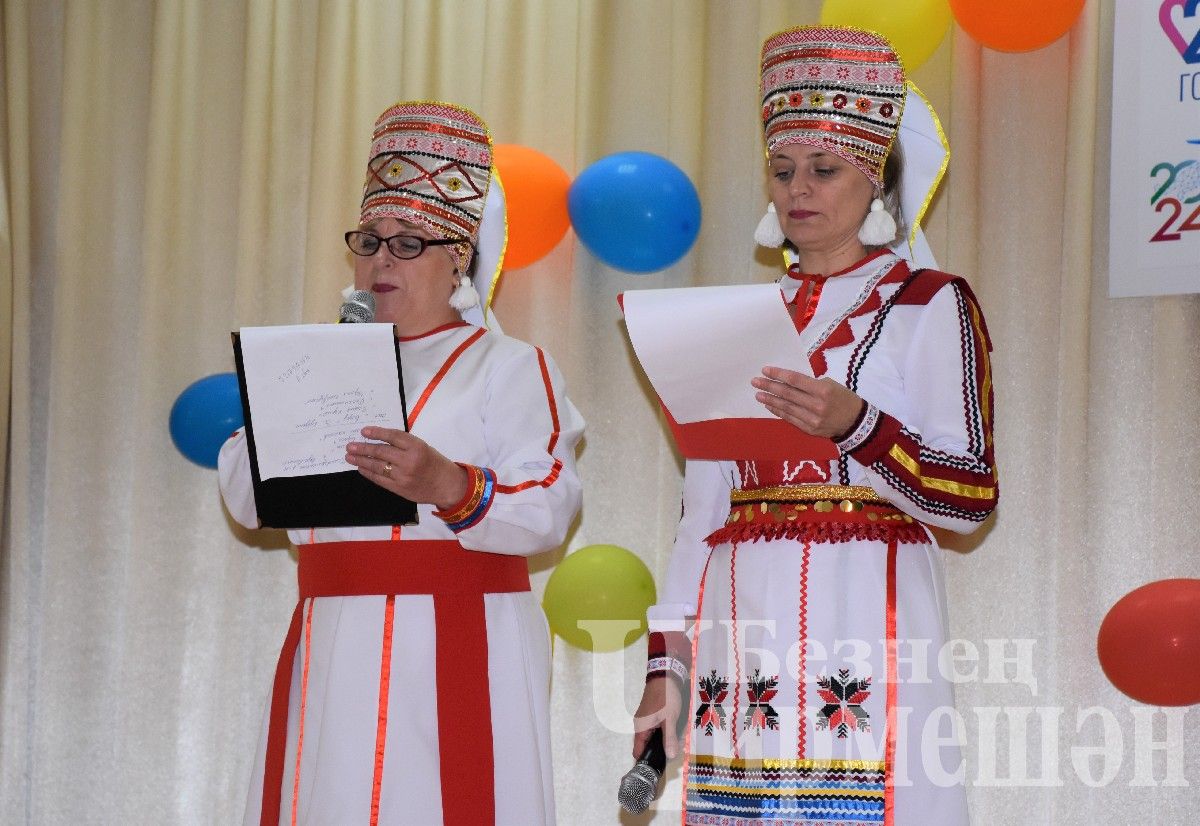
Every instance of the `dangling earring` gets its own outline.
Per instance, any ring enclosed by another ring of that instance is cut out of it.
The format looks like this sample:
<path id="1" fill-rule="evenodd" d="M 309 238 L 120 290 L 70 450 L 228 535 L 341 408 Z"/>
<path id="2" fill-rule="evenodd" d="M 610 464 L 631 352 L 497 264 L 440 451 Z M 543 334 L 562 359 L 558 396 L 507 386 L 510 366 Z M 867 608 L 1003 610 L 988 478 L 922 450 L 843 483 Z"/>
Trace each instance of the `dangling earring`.
<path id="1" fill-rule="evenodd" d="M 754 233 L 754 240 L 761 246 L 772 248 L 778 248 L 782 247 L 786 239 L 779 222 L 774 204 L 770 203 L 767 208 L 767 212 L 760 221 Z"/>
<path id="2" fill-rule="evenodd" d="M 448 302 L 452 308 L 460 312 L 479 305 L 479 295 L 473 284 L 472 280 L 465 274 L 458 274 L 457 285 Z"/>
<path id="3" fill-rule="evenodd" d="M 880 246 L 889 244 L 896 239 L 897 226 L 893 216 L 884 208 L 884 204 L 878 195 L 872 200 L 870 209 L 858 233 L 858 238 L 863 244 L 871 246 Z"/>

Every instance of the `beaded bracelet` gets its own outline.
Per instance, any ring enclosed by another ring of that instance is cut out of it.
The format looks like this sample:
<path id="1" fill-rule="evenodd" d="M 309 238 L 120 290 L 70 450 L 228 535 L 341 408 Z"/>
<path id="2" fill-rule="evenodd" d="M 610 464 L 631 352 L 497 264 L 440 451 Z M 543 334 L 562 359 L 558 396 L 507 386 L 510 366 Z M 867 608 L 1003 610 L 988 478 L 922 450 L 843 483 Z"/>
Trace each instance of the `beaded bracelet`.
<path id="1" fill-rule="evenodd" d="M 456 463 L 468 473 L 468 487 L 467 492 L 463 499 L 453 507 L 445 510 L 435 510 L 434 515 L 449 523 L 460 522 L 471 514 L 478 506 L 483 496 L 485 487 L 485 477 L 481 469 L 476 466 Z"/>
<path id="2" fill-rule="evenodd" d="M 647 679 L 660 674 L 664 675 L 670 673 L 677 677 L 681 682 L 686 684 L 688 680 L 688 670 L 686 664 L 673 657 L 665 656 L 650 658 L 647 663 Z"/>
<path id="3" fill-rule="evenodd" d="M 482 480 L 482 490 L 477 499 L 473 494 L 472 501 L 473 507 L 461 518 L 453 521 L 448 517 L 442 517 L 453 532 L 458 533 L 477 524 L 489 510 L 495 490 L 496 480 L 495 472 L 488 468 L 478 468 L 477 470 Z M 457 512 L 451 516 L 457 516 Z"/>

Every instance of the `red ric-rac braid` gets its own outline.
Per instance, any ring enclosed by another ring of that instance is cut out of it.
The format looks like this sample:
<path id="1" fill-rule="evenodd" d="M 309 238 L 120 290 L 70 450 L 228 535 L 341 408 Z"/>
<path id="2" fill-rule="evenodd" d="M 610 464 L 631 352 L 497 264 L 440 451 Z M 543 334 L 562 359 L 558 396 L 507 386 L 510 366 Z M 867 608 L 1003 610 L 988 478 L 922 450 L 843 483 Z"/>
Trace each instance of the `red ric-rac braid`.
<path id="1" fill-rule="evenodd" d="M 729 567 L 730 571 L 730 612 L 732 643 L 735 672 L 735 677 L 733 697 L 733 723 L 730 727 L 732 756 L 735 760 L 739 757 L 738 734 L 737 722 L 740 718 L 739 700 L 742 683 L 741 658 L 739 648 L 736 586 L 736 558 L 738 546 L 735 541 L 731 547 Z"/>
<path id="2" fill-rule="evenodd" d="M 806 693 L 807 689 L 806 676 L 806 650 L 808 638 L 808 592 L 812 542 L 804 541 L 802 552 L 799 587 L 798 628 L 797 705 L 799 719 L 797 745 L 797 760 L 806 759 Z"/>

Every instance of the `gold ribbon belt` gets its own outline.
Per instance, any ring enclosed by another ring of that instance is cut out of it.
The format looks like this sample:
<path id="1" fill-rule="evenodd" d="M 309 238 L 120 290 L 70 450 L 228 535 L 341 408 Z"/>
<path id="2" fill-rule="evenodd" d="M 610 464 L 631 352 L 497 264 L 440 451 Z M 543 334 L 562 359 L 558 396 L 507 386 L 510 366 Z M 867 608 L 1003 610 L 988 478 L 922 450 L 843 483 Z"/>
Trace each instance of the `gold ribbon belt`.
<path id="1" fill-rule="evenodd" d="M 901 542 L 924 542 L 928 540 L 924 528 L 912 516 L 903 513 L 869 486 L 815 485 L 796 485 L 730 491 L 730 513 L 725 524 L 706 539 L 711 547 L 727 542 L 733 543 L 775 538 L 792 538 L 823 542 L 857 539 L 897 540 Z"/>
<path id="2" fill-rule="evenodd" d="M 836 504 L 844 511 L 857 510 L 852 505 L 868 503 L 891 504 L 870 486 L 817 485 L 786 485 L 759 489 L 731 490 L 731 504 L 754 502 L 817 503 L 823 501 Z"/>

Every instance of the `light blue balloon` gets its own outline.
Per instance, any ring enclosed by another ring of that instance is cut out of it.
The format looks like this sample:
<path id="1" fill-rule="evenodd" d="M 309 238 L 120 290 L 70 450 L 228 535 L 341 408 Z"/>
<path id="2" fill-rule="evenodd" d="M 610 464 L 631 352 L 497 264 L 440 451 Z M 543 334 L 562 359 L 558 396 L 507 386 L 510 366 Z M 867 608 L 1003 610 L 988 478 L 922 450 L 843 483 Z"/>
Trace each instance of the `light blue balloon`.
<path id="1" fill-rule="evenodd" d="M 568 210 L 573 228 L 584 245 L 599 259 L 610 266 L 633 273 L 646 273 L 664 269 L 679 260 L 692 246 L 700 230 L 701 208 L 696 189 L 686 174 L 669 160 L 650 153 L 622 152 L 605 157 L 588 166 L 575 178 L 568 192 Z"/>
<path id="2" fill-rule="evenodd" d="M 221 446 L 235 430 L 243 425 L 243 413 L 237 376 L 233 373 L 222 373 L 208 376 L 194 382 L 183 391 L 172 406 L 169 419 L 169 427 L 172 440 L 181 453 L 191 461 L 208 468 L 216 468 L 218 454 Z"/>

